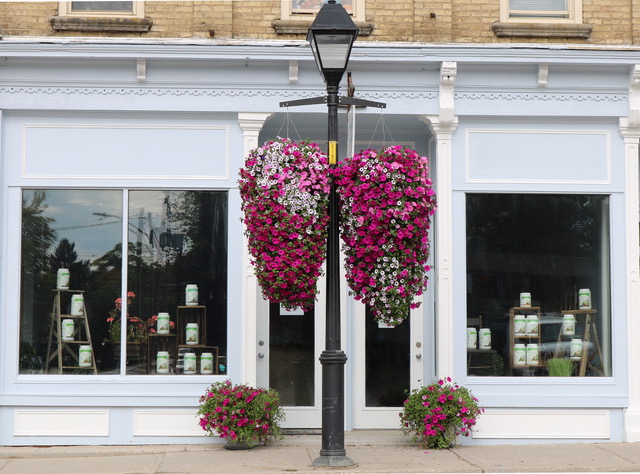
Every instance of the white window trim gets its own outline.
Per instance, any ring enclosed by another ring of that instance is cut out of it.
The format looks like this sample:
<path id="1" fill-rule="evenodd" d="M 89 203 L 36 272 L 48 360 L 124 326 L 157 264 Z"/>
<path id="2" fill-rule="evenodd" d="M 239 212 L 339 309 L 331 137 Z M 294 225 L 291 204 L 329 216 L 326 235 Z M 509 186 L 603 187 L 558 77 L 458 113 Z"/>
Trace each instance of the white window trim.
<path id="1" fill-rule="evenodd" d="M 315 13 L 292 13 L 291 8 L 291 0 L 281 0 L 281 20 L 295 20 L 310 19 L 314 17 Z M 365 0 L 353 0 L 353 12 L 352 16 L 355 21 L 365 21 Z"/>
<path id="2" fill-rule="evenodd" d="M 81 11 L 73 12 L 71 8 L 71 1 L 60 1 L 59 6 L 58 15 L 61 17 L 79 17 L 86 18 L 90 17 L 111 18 L 144 18 L 144 1 L 133 1 L 133 12 L 101 11 Z"/>
<path id="3" fill-rule="evenodd" d="M 507 23 L 553 23 L 576 24 L 582 24 L 582 0 L 568 0 L 569 18 L 530 17 L 519 17 L 511 18 L 509 15 L 510 10 L 509 5 L 509 0 L 500 0 L 500 22 Z"/>

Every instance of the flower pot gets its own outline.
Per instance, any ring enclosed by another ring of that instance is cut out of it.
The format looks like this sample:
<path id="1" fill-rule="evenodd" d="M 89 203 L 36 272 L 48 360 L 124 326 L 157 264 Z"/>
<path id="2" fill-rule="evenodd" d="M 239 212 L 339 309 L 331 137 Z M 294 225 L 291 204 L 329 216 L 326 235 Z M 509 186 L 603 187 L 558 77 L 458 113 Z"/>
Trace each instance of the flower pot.
<path id="1" fill-rule="evenodd" d="M 230 450 L 244 450 L 251 449 L 254 447 L 245 441 L 240 441 L 227 438 L 226 444 L 224 446 L 225 449 Z"/>

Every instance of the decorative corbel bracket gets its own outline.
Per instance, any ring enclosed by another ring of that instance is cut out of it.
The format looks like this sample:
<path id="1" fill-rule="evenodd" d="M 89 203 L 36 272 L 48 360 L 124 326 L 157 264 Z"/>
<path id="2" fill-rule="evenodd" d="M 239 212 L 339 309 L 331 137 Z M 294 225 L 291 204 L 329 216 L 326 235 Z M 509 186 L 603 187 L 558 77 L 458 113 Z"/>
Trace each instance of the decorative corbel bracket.
<path id="1" fill-rule="evenodd" d="M 138 58 L 137 61 L 136 71 L 137 75 L 137 81 L 138 83 L 142 83 L 146 82 L 146 59 L 142 58 Z"/>
<path id="2" fill-rule="evenodd" d="M 627 126 L 631 128 L 636 128 L 640 127 L 640 64 L 635 64 L 632 70 L 630 79 L 629 96 L 629 109 Z"/>
<path id="3" fill-rule="evenodd" d="M 548 83 L 548 81 L 549 65 L 546 63 L 540 63 L 538 67 L 538 86 L 541 87 L 546 87 Z"/>
<path id="4" fill-rule="evenodd" d="M 441 66 L 440 75 L 440 79 L 439 110 L 439 123 L 443 126 L 447 124 L 454 124 L 455 119 L 454 89 L 457 72 L 457 63 L 450 61 L 444 61 Z"/>
<path id="5" fill-rule="evenodd" d="M 299 75 L 299 65 L 297 60 L 290 60 L 289 63 L 289 82 L 290 84 L 294 84 L 298 83 Z"/>

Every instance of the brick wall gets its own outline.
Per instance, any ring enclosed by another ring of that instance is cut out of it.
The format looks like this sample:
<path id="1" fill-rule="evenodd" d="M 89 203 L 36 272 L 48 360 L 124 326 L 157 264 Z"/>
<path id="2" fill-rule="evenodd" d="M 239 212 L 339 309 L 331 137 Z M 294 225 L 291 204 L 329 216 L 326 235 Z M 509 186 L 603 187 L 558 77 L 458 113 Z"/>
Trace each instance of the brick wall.
<path id="1" fill-rule="evenodd" d="M 640 2 L 636 0 L 583 0 L 583 20 L 594 27 L 589 39 L 530 38 L 496 37 L 490 25 L 499 20 L 499 0 L 366 0 L 366 20 L 374 25 L 370 36 L 361 36 L 359 41 L 423 42 L 428 43 L 569 42 L 587 44 L 640 45 Z M 153 1 L 145 3 L 145 17 L 153 21 L 149 32 L 62 31 L 54 30 L 50 20 L 58 14 L 58 2 L 0 2 L 0 29 L 4 35 L 28 36 L 98 36 L 162 38 L 304 39 L 304 34 L 277 35 L 271 23 L 280 19 L 280 0 L 218 0 L 214 1 Z"/>

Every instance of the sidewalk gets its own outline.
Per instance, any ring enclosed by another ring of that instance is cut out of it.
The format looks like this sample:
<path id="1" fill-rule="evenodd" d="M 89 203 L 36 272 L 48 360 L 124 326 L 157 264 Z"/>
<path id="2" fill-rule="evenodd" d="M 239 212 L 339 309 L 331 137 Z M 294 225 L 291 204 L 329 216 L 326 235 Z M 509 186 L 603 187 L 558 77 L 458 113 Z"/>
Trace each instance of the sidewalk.
<path id="1" fill-rule="evenodd" d="M 323 468 L 310 466 L 321 448 L 321 437 L 317 435 L 301 435 L 287 436 L 269 446 L 240 451 L 224 450 L 222 444 L 188 445 L 100 446 L 33 447 L 0 447 L 0 474 L 18 473 L 24 474 L 165 473 L 302 473 L 317 472 L 344 473 L 417 473 L 544 472 L 640 472 L 640 443 L 601 443 L 554 445 L 539 445 L 463 446 L 441 451 L 420 449 L 414 446 L 398 431 L 365 431 L 345 432 L 345 445 L 348 455 L 357 465 L 347 468 Z"/>

